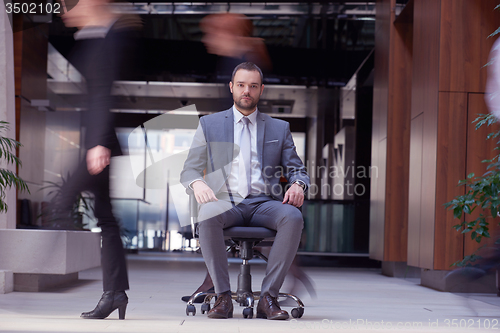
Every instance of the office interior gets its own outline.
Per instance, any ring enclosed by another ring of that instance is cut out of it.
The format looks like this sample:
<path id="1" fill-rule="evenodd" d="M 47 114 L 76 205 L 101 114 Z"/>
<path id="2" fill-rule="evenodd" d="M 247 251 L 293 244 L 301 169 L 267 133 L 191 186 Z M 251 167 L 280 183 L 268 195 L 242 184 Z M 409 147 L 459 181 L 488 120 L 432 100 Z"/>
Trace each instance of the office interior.
<path id="1" fill-rule="evenodd" d="M 496 0 L 383 0 L 377 1 L 251 2 L 239 1 L 217 2 L 113 2 L 116 11 L 139 15 L 144 24 L 140 38 L 141 55 L 135 68 L 123 72 L 112 88 L 118 107 L 114 110 L 118 137 L 126 155 L 114 158 L 111 172 L 113 207 L 122 226 L 124 246 L 129 253 L 192 254 L 199 248 L 183 221 L 187 206 L 179 200 L 176 174 L 169 175 L 158 189 L 137 186 L 137 176 L 152 163 L 188 150 L 200 116 L 228 109 L 228 74 L 217 72 L 217 56 L 208 53 L 203 44 L 199 21 L 208 14 L 224 12 L 244 14 L 253 22 L 253 36 L 264 40 L 273 66 L 264 76 L 265 91 L 259 105 L 259 111 L 289 122 L 298 153 L 310 173 L 314 191 L 309 191 L 302 211 L 305 223 L 299 254 L 304 265 L 333 267 L 340 266 L 376 268 L 384 275 L 394 277 L 410 276 L 419 278 L 422 286 L 444 291 L 451 289 L 442 279 L 455 263 L 481 246 L 452 228 L 458 222 L 442 204 L 463 193 L 464 188 L 455 186 L 470 173 L 482 174 L 486 169 L 483 160 L 491 157 L 495 142 L 484 140 L 488 129 L 475 130 L 475 115 L 489 113 L 484 101 L 488 56 L 496 37 L 487 37 L 500 26 Z M 35 22 L 27 14 L 4 17 L 1 47 L 9 52 L 0 55 L 2 80 L 0 116 L 11 124 L 9 136 L 23 143 L 17 153 L 23 164 L 17 173 L 29 184 L 30 192 L 8 191 L 9 212 L 0 216 L 0 268 L 11 281 L 5 291 L 42 290 L 76 279 L 78 272 L 98 265 L 98 251 L 78 266 L 70 263 L 77 252 L 98 244 L 98 228 L 90 210 L 75 224 L 56 228 L 43 219 L 42 209 L 61 181 L 83 156 L 81 119 L 84 79 L 70 60 L 75 29 L 66 28 L 58 16 Z M 167 127 L 148 130 L 146 141 L 142 125 L 166 114 L 169 118 Z M 31 259 L 33 253 L 42 256 L 56 251 L 66 267 Z M 496 291 L 495 276 L 489 280 L 490 290 Z M 91 205 L 93 198 L 84 192 L 83 196 Z M 491 220 L 492 234 L 497 221 Z M 63 244 L 76 244 L 73 249 Z"/>

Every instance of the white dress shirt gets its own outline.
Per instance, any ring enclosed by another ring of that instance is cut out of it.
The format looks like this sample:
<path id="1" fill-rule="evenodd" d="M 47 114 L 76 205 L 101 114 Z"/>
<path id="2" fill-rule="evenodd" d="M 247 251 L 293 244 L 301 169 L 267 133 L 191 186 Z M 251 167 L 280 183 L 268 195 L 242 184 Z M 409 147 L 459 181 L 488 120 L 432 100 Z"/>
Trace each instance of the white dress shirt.
<path id="1" fill-rule="evenodd" d="M 257 109 L 247 117 L 250 121 L 248 126 L 251 134 L 251 190 L 250 194 L 259 194 L 266 193 L 266 186 L 263 178 L 260 164 L 258 160 L 257 149 L 257 114 L 258 110 Z M 238 183 L 241 155 L 241 153 L 233 159 L 231 166 L 231 171 L 228 177 L 228 183 L 232 193 L 238 193 Z M 241 120 L 245 115 L 241 114 L 233 104 L 234 132 L 234 143 L 239 146 L 242 132 L 244 126 Z M 221 190 L 225 192 L 226 188 L 225 185 Z"/>

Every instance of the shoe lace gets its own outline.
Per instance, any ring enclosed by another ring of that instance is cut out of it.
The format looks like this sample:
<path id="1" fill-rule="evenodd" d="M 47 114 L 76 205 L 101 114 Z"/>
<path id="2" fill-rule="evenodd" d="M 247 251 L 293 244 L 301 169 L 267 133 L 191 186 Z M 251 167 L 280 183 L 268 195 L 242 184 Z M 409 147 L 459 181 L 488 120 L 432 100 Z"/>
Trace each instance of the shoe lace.
<path id="1" fill-rule="evenodd" d="M 226 298 L 228 298 L 230 301 L 231 299 L 229 295 L 229 299 L 228 297 L 224 297 L 221 295 L 219 296 L 218 296 L 216 301 L 214 305 L 214 307 L 218 306 L 219 304 L 223 302 L 227 302 Z"/>
<path id="2" fill-rule="evenodd" d="M 268 294 L 264 296 L 266 303 L 270 306 L 274 305 L 280 309 L 281 309 L 279 305 L 278 298 L 276 297 L 274 297 Z"/>

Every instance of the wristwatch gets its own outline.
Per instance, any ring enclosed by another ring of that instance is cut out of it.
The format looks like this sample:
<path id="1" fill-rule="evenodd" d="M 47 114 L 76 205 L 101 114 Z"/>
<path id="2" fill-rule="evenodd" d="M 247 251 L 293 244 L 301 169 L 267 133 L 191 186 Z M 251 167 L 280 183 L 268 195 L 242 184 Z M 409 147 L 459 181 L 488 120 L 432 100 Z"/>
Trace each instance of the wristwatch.
<path id="1" fill-rule="evenodd" d="M 296 180 L 293 184 L 297 184 L 298 185 L 302 188 L 305 193 L 306 190 L 306 184 L 304 182 L 300 180 Z"/>

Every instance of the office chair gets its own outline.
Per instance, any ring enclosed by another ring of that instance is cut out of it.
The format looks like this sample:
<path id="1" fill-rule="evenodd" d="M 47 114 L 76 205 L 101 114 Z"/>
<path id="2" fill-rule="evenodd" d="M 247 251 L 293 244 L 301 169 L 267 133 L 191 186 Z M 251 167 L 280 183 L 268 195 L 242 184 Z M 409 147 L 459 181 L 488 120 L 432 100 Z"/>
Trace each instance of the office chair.
<path id="1" fill-rule="evenodd" d="M 236 291 L 231 294 L 232 299 L 244 307 L 243 312 L 243 317 L 249 319 L 253 318 L 254 312 L 254 301 L 260 299 L 260 292 L 252 292 L 251 285 L 251 278 L 249 261 L 256 255 L 267 262 L 269 260 L 262 253 L 254 248 L 256 245 L 263 246 L 271 246 L 277 231 L 262 227 L 231 227 L 224 230 L 224 236 L 228 252 L 234 249 L 239 250 L 239 255 L 242 260 L 238 277 L 238 286 Z M 186 307 L 186 315 L 196 315 L 196 308 L 193 301 L 198 297 L 205 295 L 205 299 L 201 306 L 202 315 L 211 309 L 211 299 L 217 296 L 215 293 L 199 292 L 191 296 Z M 190 213 L 191 215 L 191 225 L 193 233 L 193 237 L 197 237 L 195 229 L 197 221 L 198 208 L 198 204 L 194 195 L 193 191 L 188 189 Z M 300 299 L 294 295 L 286 293 L 279 293 L 278 297 L 286 297 L 291 299 L 297 303 L 297 306 L 290 311 L 293 318 L 301 318 L 304 313 L 304 305 Z"/>

